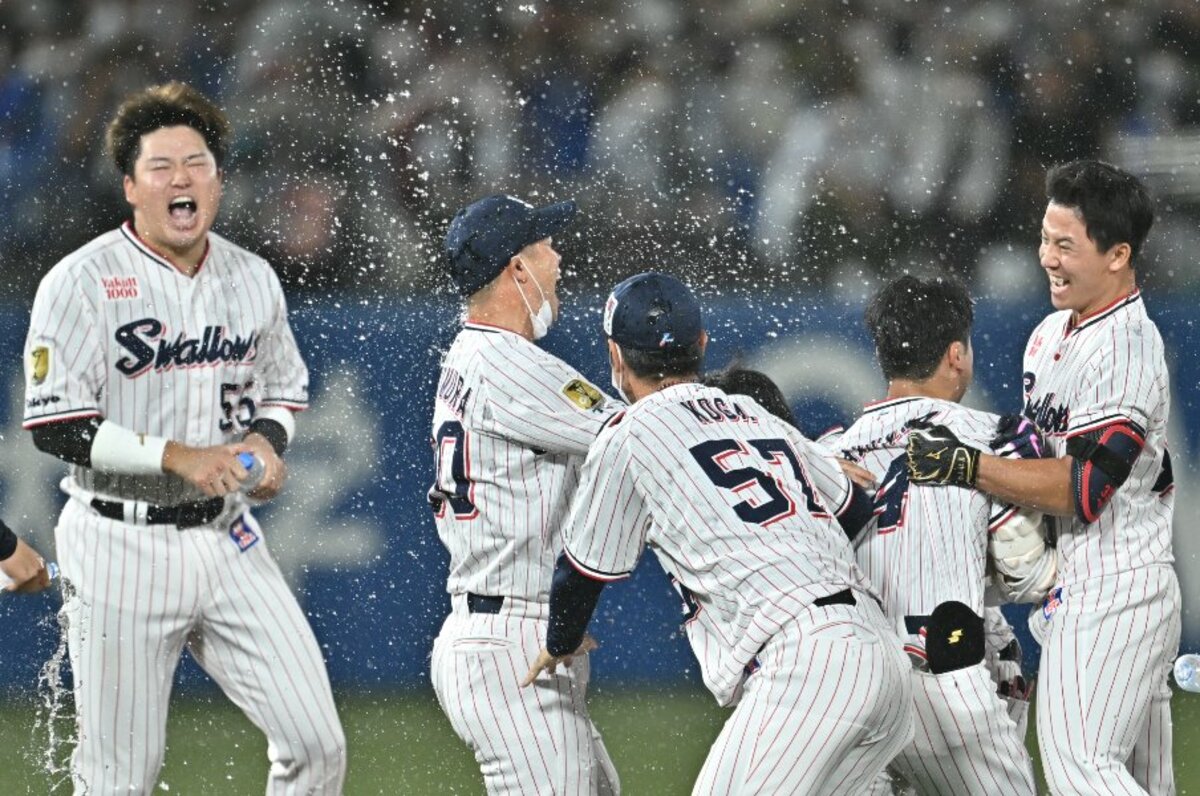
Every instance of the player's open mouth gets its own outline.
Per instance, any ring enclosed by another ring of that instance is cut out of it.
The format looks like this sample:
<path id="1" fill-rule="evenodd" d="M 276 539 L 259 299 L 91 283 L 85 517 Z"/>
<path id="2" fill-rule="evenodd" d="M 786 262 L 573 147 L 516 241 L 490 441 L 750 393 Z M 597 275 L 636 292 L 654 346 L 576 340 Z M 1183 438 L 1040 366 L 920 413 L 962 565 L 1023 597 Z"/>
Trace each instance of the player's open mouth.
<path id="1" fill-rule="evenodd" d="M 1050 282 L 1052 290 L 1060 290 L 1066 287 L 1069 283 L 1061 277 L 1055 276 L 1049 276 Z"/>
<path id="2" fill-rule="evenodd" d="M 172 199 L 168 206 L 168 212 L 173 223 L 177 226 L 184 227 L 188 227 L 195 221 L 197 213 L 197 204 L 194 198 L 187 196 L 182 196 Z"/>

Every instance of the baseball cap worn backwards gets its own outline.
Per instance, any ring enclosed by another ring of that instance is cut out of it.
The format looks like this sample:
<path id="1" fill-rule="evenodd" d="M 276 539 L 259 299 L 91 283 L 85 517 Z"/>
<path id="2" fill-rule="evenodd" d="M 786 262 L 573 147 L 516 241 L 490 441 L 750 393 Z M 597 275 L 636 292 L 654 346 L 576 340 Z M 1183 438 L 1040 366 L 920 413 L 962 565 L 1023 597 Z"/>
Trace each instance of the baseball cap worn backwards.
<path id="1" fill-rule="evenodd" d="M 646 351 L 653 351 L 687 347 L 699 341 L 703 331 L 701 308 L 689 288 L 676 278 L 662 274 L 650 272 L 636 275 L 620 283 L 614 288 L 605 305 L 603 325 L 606 335 L 624 348 Z"/>
<path id="2" fill-rule="evenodd" d="M 450 223 L 444 242 L 444 251 L 448 262 L 450 275 L 462 296 L 470 296 L 491 282 L 517 253 L 526 246 L 557 234 L 574 218 L 578 207 L 574 201 L 561 202 L 540 208 L 512 196 L 497 194 L 479 200 L 459 211 Z"/>

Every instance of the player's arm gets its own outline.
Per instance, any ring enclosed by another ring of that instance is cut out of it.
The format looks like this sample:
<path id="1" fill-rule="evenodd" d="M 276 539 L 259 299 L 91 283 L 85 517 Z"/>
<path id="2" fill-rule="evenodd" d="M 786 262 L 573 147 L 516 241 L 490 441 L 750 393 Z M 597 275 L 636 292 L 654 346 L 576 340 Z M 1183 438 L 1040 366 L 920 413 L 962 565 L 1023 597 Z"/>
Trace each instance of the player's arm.
<path id="1" fill-rule="evenodd" d="M 194 447 L 173 440 L 135 432 L 109 420 L 93 416 L 62 421 L 38 424 L 31 427 L 33 442 L 38 449 L 69 463 L 91 468 L 99 471 L 135 475 L 159 475 L 171 473 L 194 485 L 209 496 L 221 496 L 236 491 L 248 472 L 237 459 L 237 454 L 244 451 L 258 452 L 254 445 L 245 443 L 202 447 Z"/>
<path id="2" fill-rule="evenodd" d="M 259 354 L 254 375 L 262 386 L 262 395 L 251 424 L 242 440 L 265 465 L 261 484 L 249 496 L 262 500 L 273 498 L 281 491 L 286 480 L 287 470 L 282 458 L 296 431 L 295 415 L 308 407 L 308 369 L 300 352 L 288 319 L 287 303 L 275 272 L 267 270 L 271 293 L 276 297 L 273 313 L 265 333 L 259 343 Z"/>
<path id="3" fill-rule="evenodd" d="M 802 456 L 813 488 L 833 514 L 851 542 L 855 540 L 874 515 L 873 494 L 851 478 L 851 473 L 847 471 L 847 464 L 863 471 L 873 481 L 870 472 L 838 457 L 825 445 L 811 441 L 796 432 L 791 440 Z"/>
<path id="4" fill-rule="evenodd" d="M 36 592 L 48 586 L 50 582 L 49 574 L 43 559 L 32 547 L 19 538 L 7 525 L 0 521 L 0 571 L 12 583 L 6 588 L 11 591 L 24 592 Z"/>
<path id="5" fill-rule="evenodd" d="M 1004 501 L 1058 516 L 1076 516 L 1086 523 L 1094 521 L 1127 478 L 1144 445 L 1144 433 L 1138 425 L 1126 418 L 1115 418 L 1108 424 L 1099 428 L 1080 430 L 1067 439 L 1067 456 L 1047 459 L 1008 459 L 984 453 L 964 445 L 947 429 L 939 425 L 910 432 L 908 451 L 910 476 L 914 482 L 975 487 Z"/>
<path id="6" fill-rule="evenodd" d="M 488 430 L 504 438 L 537 450 L 585 457 L 601 430 L 625 406 L 610 398 L 566 364 L 539 350 L 513 352 L 507 349 L 485 350 L 490 371 L 485 380 L 486 392 L 474 399 L 484 401 L 484 422 Z M 512 358 L 501 361 L 495 358 L 502 355 Z"/>
<path id="7" fill-rule="evenodd" d="M 619 415 L 599 437 L 584 462 L 575 496 L 564 527 L 565 547 L 556 567 L 550 594 L 550 616 L 545 645 L 531 665 L 522 685 L 530 685 L 542 670 L 553 672 L 558 663 L 589 649 L 585 632 L 604 585 L 608 582 L 628 577 L 636 565 L 644 545 L 650 514 L 636 480 L 637 467 L 632 450 L 635 444 L 622 424 L 625 415 Z"/>

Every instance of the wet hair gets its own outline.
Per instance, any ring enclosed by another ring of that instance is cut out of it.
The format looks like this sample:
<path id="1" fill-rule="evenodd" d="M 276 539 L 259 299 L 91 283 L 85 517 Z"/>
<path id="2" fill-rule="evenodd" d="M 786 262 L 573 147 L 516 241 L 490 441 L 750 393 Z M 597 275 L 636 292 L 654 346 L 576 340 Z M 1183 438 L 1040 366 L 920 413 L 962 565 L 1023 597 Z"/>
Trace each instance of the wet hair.
<path id="1" fill-rule="evenodd" d="M 187 126 L 197 131 L 204 139 L 215 159 L 218 169 L 222 167 L 227 153 L 231 127 L 224 113 L 211 101 L 192 87 L 180 82 L 172 82 L 161 85 L 153 86 L 128 96 L 122 103 L 107 128 L 105 139 L 106 150 L 122 175 L 132 176 L 140 150 L 142 137 L 164 127 Z"/>
<path id="2" fill-rule="evenodd" d="M 704 352 L 699 342 L 685 347 L 645 351 L 619 346 L 624 364 L 639 378 L 650 380 L 661 380 L 665 378 L 697 375 L 701 373 L 704 361 Z"/>
<path id="3" fill-rule="evenodd" d="M 954 342 L 961 342 L 968 346 L 973 322 L 973 302 L 965 286 L 958 278 L 948 275 L 923 279 L 905 274 L 881 288 L 869 302 L 864 318 L 867 329 L 875 343 L 877 357 L 886 379 L 900 378 L 922 380 L 932 376 L 949 346 Z"/>
<path id="4" fill-rule="evenodd" d="M 744 395 L 754 399 L 774 416 L 798 428 L 798 423 L 786 398 L 774 381 L 763 372 L 743 367 L 736 361 L 723 370 L 707 374 L 700 380 L 703 384 L 720 389 L 729 395 Z"/>
<path id="5" fill-rule="evenodd" d="M 1131 246 L 1131 264 L 1140 251 L 1154 220 L 1153 203 L 1144 185 L 1134 176 L 1112 165 L 1096 160 L 1078 160 L 1052 168 L 1046 176 L 1046 193 L 1049 201 L 1076 210 L 1083 220 L 1088 236 L 1102 253 L 1123 242 Z"/>

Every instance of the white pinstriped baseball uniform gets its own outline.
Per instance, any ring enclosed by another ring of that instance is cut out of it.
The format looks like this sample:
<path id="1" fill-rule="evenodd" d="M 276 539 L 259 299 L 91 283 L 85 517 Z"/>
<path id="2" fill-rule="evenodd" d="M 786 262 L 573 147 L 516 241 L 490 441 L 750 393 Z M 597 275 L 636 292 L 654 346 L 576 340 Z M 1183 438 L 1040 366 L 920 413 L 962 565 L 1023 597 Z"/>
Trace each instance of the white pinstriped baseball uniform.
<path id="1" fill-rule="evenodd" d="M 1169 379 L 1161 336 L 1146 312 L 1140 292 L 1134 292 L 1072 326 L 1070 310 L 1050 314 L 1031 335 L 1024 357 L 1025 414 L 1042 428 L 1055 455 L 1065 455 L 1067 438 L 1125 420 L 1144 433 L 1145 444 L 1129 476 L 1094 522 L 1087 525 L 1075 517 L 1057 519 L 1059 587 L 1043 611 L 1050 616 L 1040 666 L 1037 711 L 1039 741 L 1048 782 L 1056 792 L 1174 794 L 1168 673 L 1180 638 L 1180 593 L 1173 567 L 1172 541 L 1173 487 L 1163 476 L 1169 402 Z"/>
<path id="2" fill-rule="evenodd" d="M 853 557 L 847 537 L 834 517 L 850 502 L 850 485 L 831 454 L 745 396 L 729 396 L 718 389 L 691 383 L 671 386 L 640 400 L 606 427 L 589 453 L 565 531 L 565 552 L 581 573 L 600 580 L 628 577 L 648 544 L 692 608 L 686 628 L 706 684 L 721 705 L 737 705 L 712 748 L 693 793 L 855 793 L 872 780 L 911 736 L 907 663 Z M 848 591 L 856 604 L 813 605 L 815 601 Z"/>
<path id="3" fill-rule="evenodd" d="M 942 602 L 953 600 L 966 604 L 980 616 L 984 616 L 989 532 L 1014 514 L 1012 509 L 975 490 L 940 488 L 909 484 L 906 467 L 906 423 L 918 419 L 947 426 L 965 443 L 987 450 L 987 441 L 995 435 L 998 418 L 951 402 L 923 397 L 904 397 L 871 404 L 847 431 L 821 439 L 870 471 L 879 483 L 874 520 L 855 545 L 858 563 L 881 595 L 885 612 L 905 642 L 905 650 L 917 658 L 925 657 L 923 634 L 907 632 L 905 616 L 926 617 Z M 937 675 L 913 668 L 914 742 L 896 758 L 891 768 L 923 794 L 1034 794 L 1032 765 L 1019 726 L 1012 720 L 987 667 L 983 664 Z"/>
<path id="4" fill-rule="evenodd" d="M 199 490 L 173 475 L 143 476 L 113 475 L 74 465 L 61 486 L 70 497 L 56 528 L 56 548 L 63 578 L 75 588 L 62 609 L 67 620 L 80 738 L 71 762 L 76 793 L 148 793 L 154 787 L 162 761 L 169 694 L 176 665 L 184 646 L 270 740 L 268 793 L 340 793 L 345 770 L 345 743 L 320 651 L 310 627 L 262 539 L 263 534 L 240 492 L 226 498 L 223 514 L 209 524 L 188 529 L 144 523 L 147 504 L 172 506 L 205 498 Z M 196 274 L 189 278 L 151 248 L 126 223 L 64 258 L 42 280 L 34 303 L 26 347 L 26 428 L 77 418 L 100 417 L 134 431 L 202 447 L 239 441 L 258 407 L 279 406 L 299 411 L 307 405 L 307 371 L 288 324 L 285 301 L 277 276 L 265 261 L 210 232 L 207 252 Z M 128 522 L 101 517 L 90 505 L 92 498 L 125 502 Z"/>
<path id="5" fill-rule="evenodd" d="M 453 607 L 434 645 L 431 670 L 435 692 L 456 733 L 474 750 L 490 794 L 529 793 L 583 794 L 619 792 L 619 782 L 607 752 L 587 712 L 585 698 L 590 666 L 586 654 L 553 677 L 539 679 L 532 688 L 519 688 L 529 662 L 544 645 L 552 574 L 562 547 L 561 530 L 583 458 L 604 423 L 615 411 L 607 398 L 568 365 L 516 333 L 483 324 L 466 323 L 443 361 L 432 422 L 436 480 L 430 491 L 439 536 L 451 553 L 447 590 Z M 504 599 L 497 613 L 471 612 L 468 594 Z"/>

